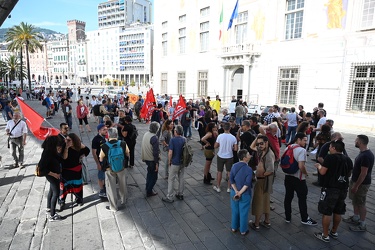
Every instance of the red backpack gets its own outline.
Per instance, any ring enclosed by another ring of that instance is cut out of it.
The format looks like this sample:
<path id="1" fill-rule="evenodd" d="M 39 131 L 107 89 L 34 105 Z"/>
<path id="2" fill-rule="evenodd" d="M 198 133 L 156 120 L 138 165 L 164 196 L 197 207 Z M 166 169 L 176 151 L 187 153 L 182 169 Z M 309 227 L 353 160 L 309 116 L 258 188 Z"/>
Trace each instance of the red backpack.
<path id="1" fill-rule="evenodd" d="M 298 145 L 289 145 L 284 152 L 282 156 L 280 161 L 280 165 L 284 173 L 289 174 L 294 174 L 299 170 L 298 161 L 296 161 L 293 154 L 293 150 L 296 148 L 301 147 Z"/>

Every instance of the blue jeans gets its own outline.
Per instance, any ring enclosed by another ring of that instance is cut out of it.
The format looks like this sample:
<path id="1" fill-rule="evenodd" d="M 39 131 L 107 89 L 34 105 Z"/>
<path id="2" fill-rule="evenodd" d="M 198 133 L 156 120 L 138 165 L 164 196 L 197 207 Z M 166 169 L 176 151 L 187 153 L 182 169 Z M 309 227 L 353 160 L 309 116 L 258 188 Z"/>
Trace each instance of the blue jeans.
<path id="1" fill-rule="evenodd" d="M 47 208 L 51 209 L 50 210 L 50 214 L 51 216 L 55 215 L 55 211 L 57 202 L 60 192 L 60 180 L 53 177 L 49 175 L 47 175 L 46 178 L 49 183 L 50 183 L 50 187 L 47 198 Z"/>
<path id="2" fill-rule="evenodd" d="M 65 116 L 65 120 L 71 130 L 72 127 L 72 115 L 67 115 L 69 116 L 65 115 L 64 118 Z"/>
<path id="3" fill-rule="evenodd" d="M 153 192 L 153 188 L 156 183 L 158 176 L 158 172 L 154 170 L 156 170 L 156 163 L 153 161 L 145 161 L 145 162 L 147 166 L 147 170 L 146 185 L 146 193 L 148 194 L 152 194 Z"/>
<path id="4" fill-rule="evenodd" d="M 296 132 L 296 130 L 297 126 L 288 126 L 288 129 L 286 137 L 286 143 L 289 143 L 289 139 L 290 139 L 290 143 L 292 143 L 294 139 Z"/>
<path id="5" fill-rule="evenodd" d="M 251 200 L 251 196 L 249 193 L 245 193 L 241 195 L 241 197 L 239 201 L 234 201 L 233 198 L 235 194 L 235 192 L 232 188 L 230 193 L 231 209 L 231 213 L 232 217 L 231 224 L 231 228 L 236 230 L 239 228 L 241 233 L 245 233 L 248 229 L 248 216 L 250 205 Z"/>
<path id="6" fill-rule="evenodd" d="M 188 130 L 188 137 L 192 137 L 192 129 L 191 131 L 192 120 L 190 120 Z"/>
<path id="7" fill-rule="evenodd" d="M 188 132 L 189 128 L 189 126 L 183 126 L 184 137 L 187 137 Z"/>
<path id="8" fill-rule="evenodd" d="M 243 120 L 243 117 L 236 117 L 236 123 L 237 125 L 241 125 Z"/>

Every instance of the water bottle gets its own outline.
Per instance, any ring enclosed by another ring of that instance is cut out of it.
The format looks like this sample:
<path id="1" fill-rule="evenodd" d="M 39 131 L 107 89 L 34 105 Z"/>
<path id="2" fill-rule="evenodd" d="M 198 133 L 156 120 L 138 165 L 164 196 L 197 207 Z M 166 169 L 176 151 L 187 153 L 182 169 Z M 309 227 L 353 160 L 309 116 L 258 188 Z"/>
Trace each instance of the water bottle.
<path id="1" fill-rule="evenodd" d="M 326 195 L 326 191 L 325 190 L 321 192 L 320 199 L 322 201 L 325 199 Z"/>

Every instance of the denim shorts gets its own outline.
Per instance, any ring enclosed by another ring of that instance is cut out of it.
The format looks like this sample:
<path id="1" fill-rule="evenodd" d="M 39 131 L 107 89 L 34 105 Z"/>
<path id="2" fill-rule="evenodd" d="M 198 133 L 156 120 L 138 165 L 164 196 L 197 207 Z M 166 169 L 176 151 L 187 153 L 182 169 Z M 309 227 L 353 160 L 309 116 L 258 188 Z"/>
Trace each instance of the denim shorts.
<path id="1" fill-rule="evenodd" d="M 98 179 L 104 181 L 105 179 L 105 171 L 99 170 L 98 171 Z"/>

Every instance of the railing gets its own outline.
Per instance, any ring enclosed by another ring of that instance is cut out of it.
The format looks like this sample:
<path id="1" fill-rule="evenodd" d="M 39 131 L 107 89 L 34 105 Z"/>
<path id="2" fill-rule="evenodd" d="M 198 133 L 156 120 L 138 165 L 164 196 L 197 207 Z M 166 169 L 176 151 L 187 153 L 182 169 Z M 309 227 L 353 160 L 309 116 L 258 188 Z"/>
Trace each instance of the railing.
<path id="1" fill-rule="evenodd" d="M 260 52 L 258 46 L 252 43 L 244 43 L 246 44 L 241 44 L 226 46 L 222 48 L 222 53 L 225 54 L 259 54 Z"/>

